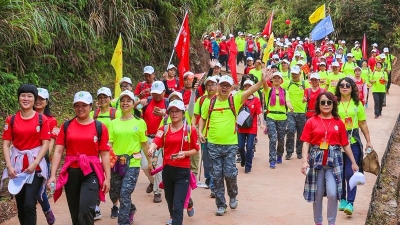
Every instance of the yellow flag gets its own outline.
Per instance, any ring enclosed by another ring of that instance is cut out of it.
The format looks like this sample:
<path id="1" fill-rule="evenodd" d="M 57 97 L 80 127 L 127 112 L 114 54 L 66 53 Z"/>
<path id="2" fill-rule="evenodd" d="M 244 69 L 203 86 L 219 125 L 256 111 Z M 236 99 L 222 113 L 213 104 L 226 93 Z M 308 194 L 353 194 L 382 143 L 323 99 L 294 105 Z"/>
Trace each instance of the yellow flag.
<path id="1" fill-rule="evenodd" d="M 122 40 L 121 35 L 120 35 L 111 60 L 111 64 L 113 67 L 115 71 L 116 75 L 115 82 L 115 86 L 114 97 L 117 98 L 118 98 L 121 92 L 119 84 L 119 81 L 122 79 L 123 75 L 123 65 L 122 46 Z"/>
<path id="2" fill-rule="evenodd" d="M 325 18 L 325 4 L 323 5 L 318 8 L 309 16 L 309 20 L 311 24 L 318 22 L 320 20 Z"/>
<path id="3" fill-rule="evenodd" d="M 274 45 L 274 36 L 273 31 L 270 35 L 269 39 L 267 43 L 267 45 L 263 53 L 263 57 L 262 60 L 265 64 L 269 59 L 271 51 L 272 52 Z"/>

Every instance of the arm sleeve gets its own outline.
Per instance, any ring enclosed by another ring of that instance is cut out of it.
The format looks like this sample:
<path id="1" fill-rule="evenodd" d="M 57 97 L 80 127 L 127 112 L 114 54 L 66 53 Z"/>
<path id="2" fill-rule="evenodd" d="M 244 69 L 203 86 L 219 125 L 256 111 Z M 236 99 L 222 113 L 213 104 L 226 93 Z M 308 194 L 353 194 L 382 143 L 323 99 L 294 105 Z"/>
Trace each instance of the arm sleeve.
<path id="1" fill-rule="evenodd" d="M 141 120 L 142 125 L 141 126 L 142 129 L 140 131 L 140 142 L 146 142 L 148 141 L 148 137 L 146 136 L 147 130 L 147 126 L 145 122 L 143 121 L 145 120 Z"/>
<path id="2" fill-rule="evenodd" d="M 56 139 L 58 135 L 58 131 L 59 133 L 57 126 L 57 120 L 54 118 L 50 120 L 50 126 L 51 138 L 52 138 Z"/>
<path id="3" fill-rule="evenodd" d="M 60 131 L 58 136 L 57 137 L 56 141 L 56 145 L 60 145 L 65 146 L 64 139 L 65 139 L 64 126 L 65 123 L 63 123 L 60 128 Z"/>
<path id="4" fill-rule="evenodd" d="M 345 146 L 349 144 L 348 138 L 347 135 L 347 131 L 343 122 L 341 119 L 338 119 L 339 133 L 340 137 L 339 137 L 341 145 L 341 146 Z"/>
<path id="5" fill-rule="evenodd" d="M 135 96 L 138 96 L 140 93 L 140 88 L 141 82 L 139 82 L 136 87 L 134 93 Z"/>
<path id="6" fill-rule="evenodd" d="M 159 148 L 163 146 L 164 144 L 164 126 L 160 126 L 162 127 L 159 127 L 155 137 L 153 140 L 153 143 L 157 145 L 157 148 Z"/>
<path id="7" fill-rule="evenodd" d="M 304 129 L 303 127 L 303 131 L 300 138 L 301 141 L 310 143 L 311 142 L 312 128 L 312 124 L 313 118 L 310 118 L 305 124 Z"/>

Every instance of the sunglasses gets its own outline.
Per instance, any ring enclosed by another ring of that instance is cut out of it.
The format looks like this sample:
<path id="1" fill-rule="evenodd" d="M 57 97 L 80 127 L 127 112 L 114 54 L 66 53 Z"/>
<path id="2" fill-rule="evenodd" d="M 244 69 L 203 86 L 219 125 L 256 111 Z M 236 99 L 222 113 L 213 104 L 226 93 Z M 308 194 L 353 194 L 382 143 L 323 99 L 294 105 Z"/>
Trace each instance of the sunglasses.
<path id="1" fill-rule="evenodd" d="M 333 102 L 332 100 L 322 100 L 320 101 L 320 105 L 323 105 L 321 106 L 326 105 L 331 106 Z"/>
<path id="2" fill-rule="evenodd" d="M 340 88 L 350 88 L 351 87 L 350 83 L 340 83 Z"/>

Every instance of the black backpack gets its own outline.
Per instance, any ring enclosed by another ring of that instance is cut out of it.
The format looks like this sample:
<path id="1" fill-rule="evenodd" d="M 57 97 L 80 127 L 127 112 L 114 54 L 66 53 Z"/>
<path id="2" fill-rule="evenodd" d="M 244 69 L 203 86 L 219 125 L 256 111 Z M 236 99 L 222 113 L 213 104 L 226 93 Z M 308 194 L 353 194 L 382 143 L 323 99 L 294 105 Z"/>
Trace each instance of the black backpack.
<path id="1" fill-rule="evenodd" d="M 102 134 L 102 125 L 103 125 L 100 121 L 96 120 L 94 120 L 96 128 L 97 136 L 97 142 L 100 146 L 100 142 Z M 67 121 L 63 124 L 64 138 L 64 147 L 66 150 L 67 146 L 66 144 L 67 134 L 67 130 L 70 124 L 75 118 L 72 119 Z"/>
<path id="2" fill-rule="evenodd" d="M 245 103 L 243 104 L 239 110 L 238 114 L 239 114 L 243 111 L 245 111 L 249 113 L 250 114 L 243 123 L 242 125 L 237 125 L 241 128 L 249 128 L 253 127 L 253 115 L 251 115 L 251 111 L 247 103 L 248 99 L 247 99 Z M 249 105 L 253 102 L 255 97 L 252 97 L 254 98 L 250 100 Z"/>

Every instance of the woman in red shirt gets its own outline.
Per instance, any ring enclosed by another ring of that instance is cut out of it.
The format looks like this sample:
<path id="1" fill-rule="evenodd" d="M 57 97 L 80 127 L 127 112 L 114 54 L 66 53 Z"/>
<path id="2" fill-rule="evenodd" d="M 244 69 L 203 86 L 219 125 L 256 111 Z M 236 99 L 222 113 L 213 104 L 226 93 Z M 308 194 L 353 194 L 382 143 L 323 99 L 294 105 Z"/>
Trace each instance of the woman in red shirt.
<path id="1" fill-rule="evenodd" d="M 53 117 L 50 111 L 49 94 L 48 90 L 43 88 L 38 88 L 38 96 L 36 99 L 34 106 L 34 110 L 39 113 L 43 114 L 47 117 L 49 121 L 50 135 L 51 138 L 49 144 L 49 149 L 45 156 L 45 158 L 48 168 L 50 169 L 50 160 L 49 156 L 52 151 L 54 147 L 55 141 L 58 135 L 59 129 L 57 126 L 57 121 L 55 117 Z M 38 201 L 41 206 L 46 218 L 48 224 L 51 225 L 55 223 L 55 218 L 50 206 L 46 190 L 42 192 L 40 191 L 41 196 L 39 195 Z M 50 174 L 50 170 L 49 172 L 48 176 Z"/>
<path id="2" fill-rule="evenodd" d="M 56 145 L 52 161 L 51 176 L 47 184 L 51 188 L 51 184 L 56 182 L 56 174 L 64 149 L 66 149 L 66 155 L 64 164 L 57 180 L 54 196 L 55 202 L 61 196 L 63 187 L 65 184 L 65 191 L 73 225 L 93 225 L 96 205 L 98 199 L 105 202 L 105 194 L 109 191 L 110 183 L 110 160 L 109 151 L 110 151 L 108 131 L 105 125 L 98 121 L 90 117 L 93 100 L 91 94 L 85 91 L 81 91 L 75 94 L 73 106 L 76 116 L 75 118 L 64 123 L 61 127 L 59 135 L 56 141 Z M 99 154 L 102 158 L 100 163 Z"/>
<path id="3" fill-rule="evenodd" d="M 328 224 L 333 225 L 336 220 L 338 205 L 342 192 L 343 156 L 342 158 L 341 147 L 342 147 L 352 163 L 352 168 L 354 172 L 358 171 L 358 167 L 350 147 L 345 126 L 338 114 L 338 104 L 334 95 L 329 92 L 325 92 L 318 95 L 315 106 L 316 115 L 310 118 L 306 123 L 301 136 L 303 143 L 302 153 L 309 156 L 304 158 L 301 171 L 306 177 L 305 186 L 303 195 L 306 201 L 313 202 L 313 209 L 314 221 L 316 225 L 322 225 L 323 220 L 322 213 L 322 202 L 325 189 L 328 198 L 327 207 L 327 216 Z"/>
<path id="4" fill-rule="evenodd" d="M 39 195 L 38 194 L 48 176 L 48 169 L 44 157 L 48 151 L 50 138 L 49 121 L 46 116 L 40 114 L 33 109 L 35 101 L 38 97 L 38 91 L 35 85 L 29 84 L 22 84 L 18 90 L 18 98 L 20 109 L 15 115 L 9 116 L 6 120 L 2 137 L 3 141 L 3 152 L 6 168 L 1 179 L 10 178 L 9 185 L 9 191 L 15 195 L 18 213 L 18 217 L 20 224 L 36 224 L 37 220 L 36 210 L 36 206 Z M 19 182 L 14 183 L 14 179 L 22 179 L 23 175 L 26 177 L 27 183 L 18 184 Z M 15 184 L 16 189 L 11 188 L 10 184 Z"/>
<path id="5" fill-rule="evenodd" d="M 171 101 L 167 109 L 172 122 L 166 127 L 160 127 L 148 151 L 148 155 L 152 157 L 155 150 L 162 147 L 164 151 L 162 178 L 164 186 L 165 195 L 171 219 L 167 220 L 167 224 L 181 225 L 183 220 L 183 210 L 189 187 L 190 173 L 190 156 L 197 154 L 199 149 L 197 132 L 194 126 L 189 126 L 184 121 L 185 107 L 183 102 L 179 100 Z"/>

